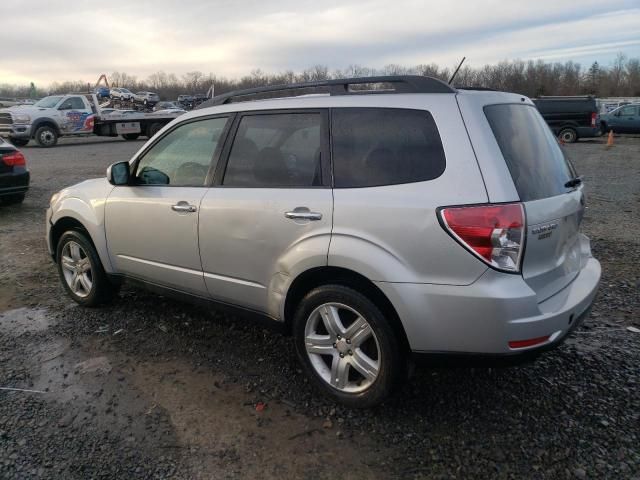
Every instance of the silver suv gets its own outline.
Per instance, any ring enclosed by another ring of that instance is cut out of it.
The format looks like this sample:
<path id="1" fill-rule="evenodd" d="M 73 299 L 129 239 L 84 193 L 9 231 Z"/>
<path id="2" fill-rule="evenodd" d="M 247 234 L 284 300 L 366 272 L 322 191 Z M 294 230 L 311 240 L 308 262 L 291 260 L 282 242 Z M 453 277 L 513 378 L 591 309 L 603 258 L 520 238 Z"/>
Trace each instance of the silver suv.
<path id="1" fill-rule="evenodd" d="M 349 406 L 368 406 L 381 402 L 404 377 L 410 358 L 478 354 L 501 358 L 536 354 L 559 344 L 586 314 L 595 297 L 601 273 L 599 262 L 591 256 L 589 240 L 579 230 L 585 206 L 582 183 L 532 102 L 519 94 L 457 89 L 428 77 L 382 77 L 330 81 L 240 91 L 211 99 L 199 110 L 183 115 L 162 129 L 128 161 L 111 165 L 105 178 L 89 180 L 54 194 L 47 215 L 47 240 L 65 289 L 76 302 L 90 307 L 110 300 L 122 279 L 132 279 L 159 290 L 222 303 L 261 314 L 283 324 L 293 335 L 298 356 L 310 378 L 323 390 Z"/>

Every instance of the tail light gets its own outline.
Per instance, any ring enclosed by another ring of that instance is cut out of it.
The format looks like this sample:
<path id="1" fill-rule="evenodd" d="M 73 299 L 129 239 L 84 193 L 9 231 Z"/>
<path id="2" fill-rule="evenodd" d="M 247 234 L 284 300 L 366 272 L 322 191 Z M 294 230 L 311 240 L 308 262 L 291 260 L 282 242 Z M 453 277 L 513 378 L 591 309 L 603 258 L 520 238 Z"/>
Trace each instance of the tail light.
<path id="1" fill-rule="evenodd" d="M 598 115 L 596 112 L 592 112 L 591 117 L 591 127 L 594 128 L 596 127 L 596 124 Z"/>
<path id="2" fill-rule="evenodd" d="M 489 265 L 499 270 L 514 273 L 520 272 L 521 260 L 525 238 L 525 216 L 522 204 L 518 203 L 502 204 L 476 206 L 446 207 L 439 210 L 440 219 L 443 226 L 459 243 L 473 254 Z"/>
<path id="3" fill-rule="evenodd" d="M 6 154 L 0 157 L 3 163 L 8 166 L 26 166 L 26 161 L 24 155 L 20 152 L 15 152 L 10 154 Z"/>

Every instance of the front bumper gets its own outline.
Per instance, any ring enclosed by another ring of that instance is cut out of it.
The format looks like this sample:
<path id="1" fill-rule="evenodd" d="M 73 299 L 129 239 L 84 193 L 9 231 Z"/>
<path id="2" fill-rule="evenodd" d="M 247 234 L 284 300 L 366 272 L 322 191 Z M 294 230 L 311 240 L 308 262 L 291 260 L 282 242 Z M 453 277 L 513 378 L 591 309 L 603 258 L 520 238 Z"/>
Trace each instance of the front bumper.
<path id="1" fill-rule="evenodd" d="M 0 137 L 9 138 L 18 138 L 31 139 L 31 131 L 32 129 L 30 124 L 4 124 L 0 126 Z"/>
<path id="2" fill-rule="evenodd" d="M 589 256 L 584 259 L 582 269 L 572 282 L 547 300 L 538 303 L 535 292 L 529 287 L 521 276 L 501 273 L 489 268 L 474 284 L 463 286 L 418 284 L 376 283 L 395 307 L 403 324 L 411 349 L 415 353 L 446 354 L 514 355 L 557 346 L 588 311 L 596 296 L 602 269 L 597 260 Z M 510 348 L 509 342 L 538 338 L 548 336 L 548 340 L 535 346 L 520 348 Z"/>

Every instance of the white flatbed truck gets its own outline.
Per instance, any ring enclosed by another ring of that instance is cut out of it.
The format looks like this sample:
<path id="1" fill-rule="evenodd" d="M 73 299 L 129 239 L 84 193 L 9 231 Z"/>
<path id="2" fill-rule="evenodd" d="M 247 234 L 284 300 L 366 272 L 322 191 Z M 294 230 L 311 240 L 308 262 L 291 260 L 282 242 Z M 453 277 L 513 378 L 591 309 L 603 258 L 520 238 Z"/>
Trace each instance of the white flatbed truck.
<path id="1" fill-rule="evenodd" d="M 41 147 L 54 147 L 61 136 L 83 136 L 92 135 L 113 137 L 120 136 L 128 140 L 134 140 L 141 136 L 151 137 L 183 112 L 167 112 L 149 113 L 108 109 L 103 110 L 95 94 L 67 94 L 47 96 L 33 105 L 23 105 L 0 109 L 0 136 L 7 138 L 16 146 L 26 146 L 33 138 Z"/>

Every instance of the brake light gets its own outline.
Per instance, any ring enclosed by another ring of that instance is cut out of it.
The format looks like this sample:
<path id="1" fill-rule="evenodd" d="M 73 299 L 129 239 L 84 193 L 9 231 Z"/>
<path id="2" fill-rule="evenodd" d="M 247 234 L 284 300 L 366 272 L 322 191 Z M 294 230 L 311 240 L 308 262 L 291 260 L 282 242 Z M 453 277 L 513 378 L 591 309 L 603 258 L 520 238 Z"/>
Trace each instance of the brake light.
<path id="1" fill-rule="evenodd" d="M 15 152 L 10 154 L 6 154 L 1 157 L 2 162 L 9 166 L 26 166 L 26 161 L 24 155 L 20 152 Z"/>
<path id="2" fill-rule="evenodd" d="M 596 112 L 592 112 L 591 117 L 591 127 L 595 128 L 596 126 L 597 118 L 598 114 Z"/>
<path id="3" fill-rule="evenodd" d="M 525 239 L 525 216 L 522 203 L 474 206 L 450 207 L 442 208 L 439 212 L 441 222 L 445 228 L 460 244 L 486 263 L 497 269 L 509 272 L 516 273 L 520 271 L 521 258 Z"/>

